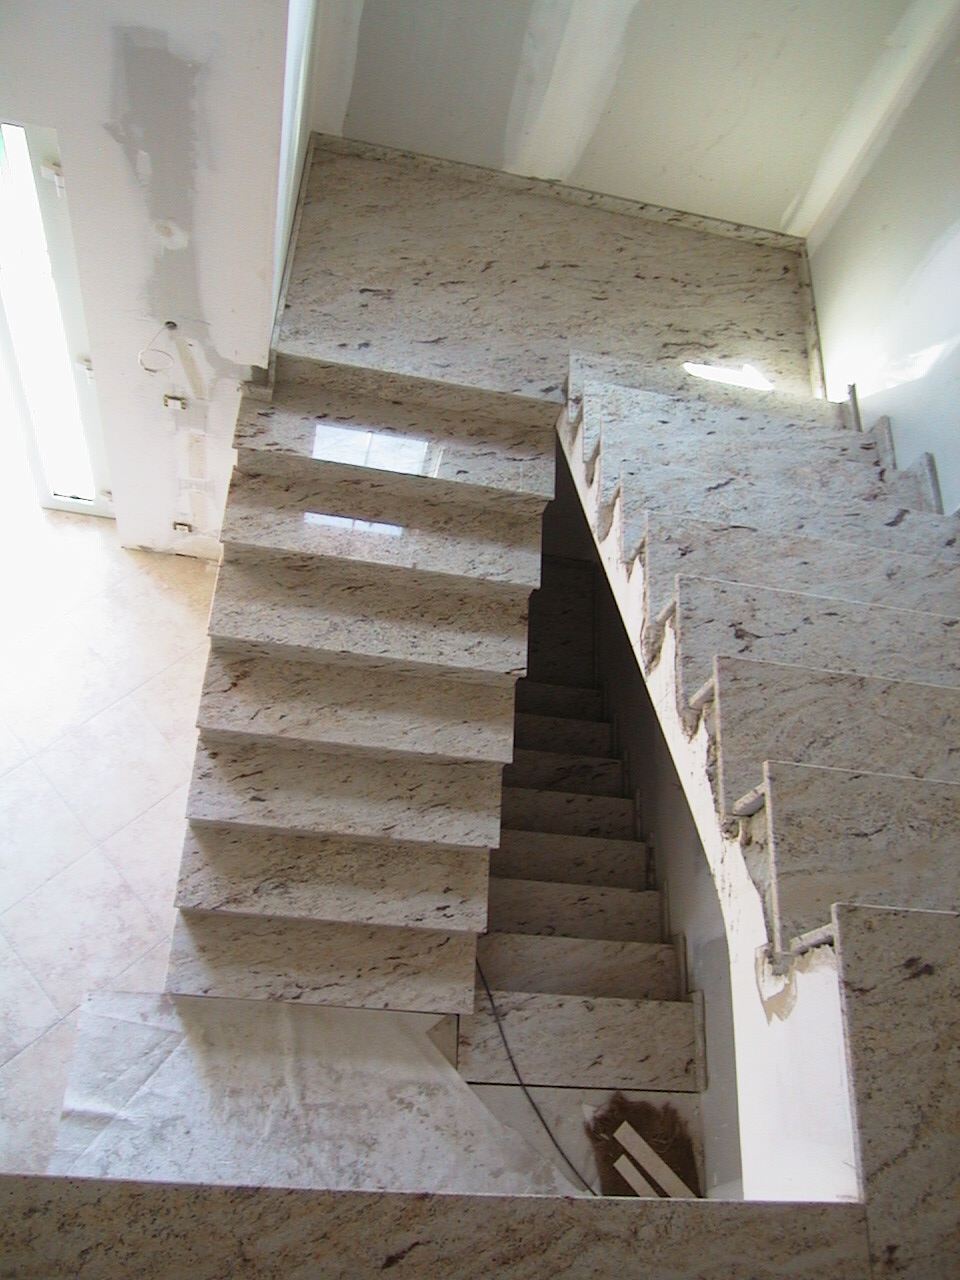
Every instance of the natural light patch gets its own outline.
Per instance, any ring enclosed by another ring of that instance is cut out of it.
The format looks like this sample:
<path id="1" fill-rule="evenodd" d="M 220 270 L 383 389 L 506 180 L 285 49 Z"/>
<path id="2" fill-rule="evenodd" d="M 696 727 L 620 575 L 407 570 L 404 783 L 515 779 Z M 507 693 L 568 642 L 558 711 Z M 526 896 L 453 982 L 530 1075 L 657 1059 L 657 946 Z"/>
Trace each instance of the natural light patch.
<path id="1" fill-rule="evenodd" d="M 758 390 L 771 390 L 773 386 L 754 366 L 745 364 L 738 369 L 684 361 L 683 368 L 690 375 L 719 383 Z"/>
<path id="2" fill-rule="evenodd" d="M 334 529 L 339 529 L 349 532 L 382 536 L 397 537 L 403 534 L 403 526 L 382 522 L 373 522 L 330 514 L 307 511 L 304 515 L 304 522 L 308 524 L 319 525 Z"/>
<path id="3" fill-rule="evenodd" d="M 94 483 L 82 425 L 60 307 L 52 274 L 25 130 L 5 123 L 0 131 L 0 293 L 5 312 L 17 368 L 29 410 L 46 481 L 53 496 L 89 501 L 94 499 Z"/>

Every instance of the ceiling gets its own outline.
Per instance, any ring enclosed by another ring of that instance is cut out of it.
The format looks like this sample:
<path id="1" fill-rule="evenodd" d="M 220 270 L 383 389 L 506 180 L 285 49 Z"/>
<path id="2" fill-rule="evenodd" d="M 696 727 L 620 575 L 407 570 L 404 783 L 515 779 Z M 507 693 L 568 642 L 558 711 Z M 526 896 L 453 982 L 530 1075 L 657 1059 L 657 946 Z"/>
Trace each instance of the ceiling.
<path id="1" fill-rule="evenodd" d="M 483 0 L 319 0 L 313 128 L 348 137 L 529 175 L 811 238 L 825 233 L 958 22 L 958 0 Z"/>

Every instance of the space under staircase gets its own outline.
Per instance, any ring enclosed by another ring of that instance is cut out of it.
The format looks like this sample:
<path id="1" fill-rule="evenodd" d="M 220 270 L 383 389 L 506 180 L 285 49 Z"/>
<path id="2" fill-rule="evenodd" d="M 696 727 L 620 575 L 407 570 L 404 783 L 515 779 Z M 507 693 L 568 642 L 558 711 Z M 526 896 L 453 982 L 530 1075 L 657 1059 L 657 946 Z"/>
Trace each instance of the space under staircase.
<path id="1" fill-rule="evenodd" d="M 518 682 L 514 758 L 505 769 L 500 843 L 492 853 L 488 932 L 478 940 L 479 983 L 476 1012 L 459 1020 L 458 1068 L 470 1083 L 513 1085 L 519 1073 L 527 1085 L 694 1093 L 703 1087 L 704 1057 L 700 1003 L 686 998 L 681 949 L 664 941 L 663 900 L 652 884 L 649 854 L 639 837 L 635 801 L 626 794 L 626 777 L 598 673 L 596 634 L 596 568 L 592 563 L 544 556 L 542 585 L 531 599 L 528 677 Z M 500 1026 L 514 1058 L 507 1059 Z"/>
<path id="2" fill-rule="evenodd" d="M 771 954 L 784 955 L 830 938 L 833 901 L 953 911 L 960 907 L 960 867 L 954 855 L 960 824 L 960 772 L 954 747 L 960 694 L 960 521 L 931 510 L 933 494 L 921 475 L 891 471 L 887 424 L 863 434 L 846 429 L 841 409 L 824 401 L 792 401 L 776 394 L 707 389 L 688 400 L 629 385 L 629 369 L 612 370 L 602 357 L 575 356 L 571 369 L 570 402 L 559 429 L 575 483 L 646 681 L 669 686 L 674 706 L 660 699 L 661 718 L 674 716 L 691 742 L 702 732 L 717 825 L 738 834 L 747 868 L 763 899 Z"/>

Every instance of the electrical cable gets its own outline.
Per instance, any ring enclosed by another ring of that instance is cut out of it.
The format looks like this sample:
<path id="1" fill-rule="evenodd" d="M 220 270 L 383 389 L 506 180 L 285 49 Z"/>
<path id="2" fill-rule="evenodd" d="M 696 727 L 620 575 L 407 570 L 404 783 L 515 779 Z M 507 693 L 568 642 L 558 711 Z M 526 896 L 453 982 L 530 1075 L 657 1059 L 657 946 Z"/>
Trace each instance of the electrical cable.
<path id="1" fill-rule="evenodd" d="M 137 357 L 139 366 L 149 374 L 164 372 L 173 366 L 174 358 L 171 353 L 153 345 L 162 334 L 169 331 L 175 331 L 178 327 L 175 321 L 168 320 L 163 323 L 157 331 L 139 351 Z M 150 351 L 154 357 L 159 357 L 167 363 L 157 363 L 156 359 L 149 362 L 144 362 L 144 357 Z"/>
<path id="2" fill-rule="evenodd" d="M 598 1194 L 593 1187 L 583 1176 L 564 1151 L 532 1096 L 520 1072 L 508 1042 L 498 1009 L 491 990 L 478 959 L 475 965 L 479 974 L 492 1010 L 499 1033 L 515 1076 L 525 1096 L 550 1140 L 566 1164 L 572 1171 L 578 1180 L 592 1196 L 597 1197 Z"/>

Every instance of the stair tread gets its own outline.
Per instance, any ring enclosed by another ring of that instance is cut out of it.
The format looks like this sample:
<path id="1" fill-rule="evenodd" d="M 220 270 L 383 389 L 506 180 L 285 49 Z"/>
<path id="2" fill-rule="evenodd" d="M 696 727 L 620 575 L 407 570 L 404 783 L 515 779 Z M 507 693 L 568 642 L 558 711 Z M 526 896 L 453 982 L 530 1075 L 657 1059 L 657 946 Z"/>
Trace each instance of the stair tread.
<path id="1" fill-rule="evenodd" d="M 629 838 L 634 834 L 635 822 L 634 802 L 630 799 L 616 796 L 587 794 L 571 791 L 535 789 L 504 785 L 502 799 L 502 825 L 510 829 L 532 829 L 540 831 Z"/>
<path id="2" fill-rule="evenodd" d="M 488 928 L 496 932 L 555 935 L 616 941 L 661 942 L 661 900 L 659 892 L 613 886 L 503 878 L 492 875 L 489 882 Z"/>
<path id="3" fill-rule="evenodd" d="M 471 1012 L 474 1004 L 475 937 L 471 934 L 246 916 L 181 912 L 175 924 L 165 990 L 172 994 L 373 1008 L 461 1013 Z"/>
<path id="4" fill-rule="evenodd" d="M 505 879 L 568 883 L 645 890 L 647 879 L 647 851 L 643 842 L 561 834 L 507 830 L 502 828 L 499 848 L 491 851 L 491 873 Z M 659 894 L 654 893 L 653 898 L 659 900 Z"/>
<path id="5" fill-rule="evenodd" d="M 933 781 L 960 783 L 960 755 L 955 751 L 956 727 L 960 722 L 960 691 L 936 686 L 727 657 L 717 659 L 717 699 L 719 800 L 723 811 L 729 813 L 737 800 L 762 781 L 763 760 L 779 760 L 847 769 L 868 768 L 871 772 L 907 774 Z"/>
<path id="6" fill-rule="evenodd" d="M 439 500 L 427 490 L 423 497 L 391 496 L 385 485 L 359 468 L 331 467 L 335 475 L 295 479 L 235 471 L 230 485 L 221 536 L 231 557 L 239 550 L 319 556 L 390 568 L 398 567 L 451 578 L 463 577 L 501 586 L 538 587 L 540 579 L 540 517 L 536 514 L 511 518 L 482 504 Z"/>
<path id="7" fill-rule="evenodd" d="M 268 656 L 241 656 L 213 651 L 209 657 L 197 721 L 205 736 L 229 734 L 347 748 L 365 748 L 428 755 L 440 759 L 510 760 L 512 740 L 513 701 L 509 687 L 492 687 L 436 676 L 429 678 L 387 669 L 378 671 L 374 680 L 366 669 L 315 662 L 296 662 Z"/>
<path id="8" fill-rule="evenodd" d="M 389 661 L 417 670 L 451 672 L 479 682 L 509 683 L 525 669 L 526 639 L 525 607 L 444 588 L 427 589 L 394 576 L 379 583 L 316 562 L 292 559 L 265 569 L 264 565 L 226 562 L 221 566 L 211 614 L 210 633 L 214 640 L 235 648 L 250 645 L 275 648 L 291 657 L 323 657 L 365 664 Z"/>
<path id="9" fill-rule="evenodd" d="M 193 820 L 309 833 L 380 837 L 487 848 L 497 843 L 499 828 L 499 766 L 482 762 L 450 763 L 411 758 L 355 757 L 267 744 L 198 744 L 186 815 Z"/>
<path id="10" fill-rule="evenodd" d="M 552 429 L 518 421 L 515 408 L 509 417 L 498 418 L 422 401 L 430 387 L 410 380 L 396 383 L 390 399 L 377 395 L 378 381 L 362 370 L 316 362 L 287 360 L 279 363 L 272 404 L 246 399 L 241 404 L 234 441 L 243 465 L 245 451 L 289 456 L 304 464 L 327 461 L 352 463 L 403 475 L 428 475 L 437 481 L 490 494 L 502 493 L 548 500 L 553 496 L 554 445 Z"/>
<path id="11" fill-rule="evenodd" d="M 960 784 L 774 762 L 767 766 L 767 819 L 772 836 L 772 902 L 777 946 L 782 949 L 796 936 L 829 924 L 832 904 L 839 901 L 910 909 L 956 911 L 960 908 L 960 864 L 956 856 L 956 834 L 960 827 Z"/>
<path id="12" fill-rule="evenodd" d="M 960 686 L 960 651 L 954 619 L 885 607 L 830 600 L 804 594 L 680 576 L 678 580 L 678 632 L 680 639 L 679 673 L 683 698 L 689 697 L 712 676 L 714 656 L 747 656 L 762 660 L 955 687 Z"/>
<path id="13" fill-rule="evenodd" d="M 656 1089 L 692 1092 L 699 1090 L 697 1036 L 692 1003 L 610 999 L 492 990 L 492 994 L 522 1080 L 532 1086 Z M 458 1069 L 467 1081 L 479 1083 L 512 1083 L 517 1079 L 505 1052 L 497 1023 L 481 992 L 476 1013 L 460 1018 Z"/>
<path id="14" fill-rule="evenodd" d="M 803 534 L 740 526 L 733 527 L 691 517 L 685 513 L 649 510 L 644 514 L 642 535 L 647 618 L 654 619 L 674 597 L 676 573 L 785 589 L 869 604 L 897 603 L 898 607 L 937 613 L 954 612 L 960 595 L 960 567 L 931 557 L 893 549 L 814 538 Z M 625 545 L 629 560 L 633 549 Z"/>
<path id="15" fill-rule="evenodd" d="M 619 796 L 623 790 L 623 765 L 619 759 L 515 748 L 512 762 L 505 767 L 503 778 L 505 786 L 532 789 L 557 789 L 599 795 Z"/>
<path id="16" fill-rule="evenodd" d="M 670 945 L 502 932 L 492 932 L 477 938 L 477 957 L 488 985 L 498 989 L 611 998 L 672 1000 L 679 998 L 677 957 L 675 949 Z"/>
<path id="17" fill-rule="evenodd" d="M 388 840 L 358 840 L 335 836 L 315 836 L 199 824 L 187 826 L 175 903 L 179 908 L 245 915 L 479 933 L 485 927 L 487 912 L 488 852 L 457 846 L 427 846 Z"/>
<path id="18" fill-rule="evenodd" d="M 563 753 L 569 752 L 578 754 L 611 757 L 613 753 L 613 728 L 609 722 L 517 712 L 515 718 L 514 737 L 515 747 L 526 750 L 553 750 Z"/>

